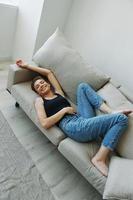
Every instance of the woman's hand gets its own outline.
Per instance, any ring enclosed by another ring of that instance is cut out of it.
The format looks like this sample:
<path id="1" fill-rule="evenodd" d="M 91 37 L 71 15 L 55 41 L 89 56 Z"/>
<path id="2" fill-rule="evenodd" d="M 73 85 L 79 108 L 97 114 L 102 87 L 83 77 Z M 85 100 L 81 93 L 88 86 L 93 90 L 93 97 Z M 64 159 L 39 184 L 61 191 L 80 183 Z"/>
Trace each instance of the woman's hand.
<path id="1" fill-rule="evenodd" d="M 120 110 L 112 111 L 111 114 L 115 114 L 120 113 L 127 115 L 132 113 L 133 111 L 132 109 L 123 109 L 125 110 Z"/>
<path id="2" fill-rule="evenodd" d="M 72 107 L 67 107 L 63 108 L 65 112 L 65 114 L 75 114 L 76 112 L 74 108 Z"/>
<path id="3" fill-rule="evenodd" d="M 28 65 L 28 64 L 21 60 L 16 60 L 17 67 L 18 65 L 20 68 L 27 69 Z"/>

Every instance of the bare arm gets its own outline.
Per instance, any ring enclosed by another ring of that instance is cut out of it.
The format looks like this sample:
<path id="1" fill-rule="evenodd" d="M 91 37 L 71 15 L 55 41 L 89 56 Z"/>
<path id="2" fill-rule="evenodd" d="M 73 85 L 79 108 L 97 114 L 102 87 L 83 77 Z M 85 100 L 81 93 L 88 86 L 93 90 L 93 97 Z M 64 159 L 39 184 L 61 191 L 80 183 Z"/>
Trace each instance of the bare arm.
<path id="1" fill-rule="evenodd" d="M 48 78 L 51 83 L 55 89 L 56 92 L 65 97 L 65 95 L 62 89 L 60 84 L 56 78 L 53 72 L 52 71 L 48 74 Z"/>
<path id="2" fill-rule="evenodd" d="M 35 66 L 28 65 L 28 64 L 21 60 L 17 60 L 16 63 L 18 66 L 24 69 L 27 69 L 38 73 L 42 75 L 43 76 L 48 76 L 48 75 L 51 71 L 48 69 Z"/>
<path id="3" fill-rule="evenodd" d="M 72 113 L 70 114 L 74 113 L 74 109 L 72 107 L 68 107 L 64 108 L 55 114 L 49 117 L 47 117 L 44 107 L 43 103 L 43 99 L 40 97 L 38 97 L 35 102 L 35 106 L 38 118 L 43 128 L 47 129 L 51 127 L 57 123 L 66 113 Z"/>
<path id="4" fill-rule="evenodd" d="M 63 96 L 65 96 L 60 84 L 54 74 L 50 69 L 43 68 L 35 66 L 32 66 L 25 63 L 21 60 L 17 60 L 16 63 L 19 67 L 33 71 L 38 73 L 42 75 L 42 76 L 46 76 L 52 85 L 55 89 L 55 91 Z"/>

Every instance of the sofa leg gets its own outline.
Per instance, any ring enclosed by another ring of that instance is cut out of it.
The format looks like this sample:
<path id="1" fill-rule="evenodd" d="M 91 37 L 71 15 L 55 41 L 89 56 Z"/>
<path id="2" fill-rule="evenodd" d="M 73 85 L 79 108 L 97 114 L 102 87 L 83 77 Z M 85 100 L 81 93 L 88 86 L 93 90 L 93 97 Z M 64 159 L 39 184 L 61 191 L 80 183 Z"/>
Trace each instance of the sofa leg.
<path id="1" fill-rule="evenodd" d="M 19 108 L 19 103 L 17 101 L 15 104 L 15 107 Z"/>

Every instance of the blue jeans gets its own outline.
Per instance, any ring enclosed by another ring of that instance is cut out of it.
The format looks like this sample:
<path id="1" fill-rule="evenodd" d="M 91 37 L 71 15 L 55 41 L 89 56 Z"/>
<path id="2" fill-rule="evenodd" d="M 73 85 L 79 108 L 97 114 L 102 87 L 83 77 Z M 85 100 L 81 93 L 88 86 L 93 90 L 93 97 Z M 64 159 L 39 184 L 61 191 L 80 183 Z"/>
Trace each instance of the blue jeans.
<path id="1" fill-rule="evenodd" d="M 120 137 L 125 130 L 128 124 L 128 118 L 126 115 L 122 114 L 105 114 L 98 116 L 96 116 L 95 109 L 99 109 L 99 108 L 104 101 L 92 88 L 89 84 L 85 83 L 80 83 L 77 89 L 77 113 L 73 115 L 67 115 L 60 121 L 59 126 L 67 136 L 79 142 L 86 142 L 94 140 L 101 138 L 103 139 L 102 144 L 103 145 L 111 150 L 114 150 L 117 144 Z"/>

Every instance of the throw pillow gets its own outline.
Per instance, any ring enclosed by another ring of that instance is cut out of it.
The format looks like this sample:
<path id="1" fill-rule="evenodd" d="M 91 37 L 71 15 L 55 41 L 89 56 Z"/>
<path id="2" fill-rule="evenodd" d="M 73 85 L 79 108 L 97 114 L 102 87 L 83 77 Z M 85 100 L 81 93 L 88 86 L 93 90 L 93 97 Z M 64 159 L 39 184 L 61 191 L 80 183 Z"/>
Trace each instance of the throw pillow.
<path id="1" fill-rule="evenodd" d="M 115 156 L 113 157 L 112 157 L 109 168 L 109 172 L 105 186 L 104 192 L 103 195 L 103 199 L 107 199 L 124 200 L 133 200 L 133 176 L 132 178 L 133 172 L 133 160 L 123 158 Z"/>
<path id="2" fill-rule="evenodd" d="M 62 87 L 70 99 L 75 103 L 76 103 L 76 91 L 78 84 L 82 82 L 86 82 L 90 84 L 95 90 L 97 90 L 102 87 L 105 83 L 109 81 L 110 78 L 97 68 L 86 63 L 84 61 L 80 54 L 74 49 L 72 48 L 70 44 L 66 39 L 62 32 L 61 32 L 58 27 L 56 30 L 51 36 L 35 54 L 33 57 L 33 59 L 40 67 L 49 68 L 52 70 L 59 81 Z"/>

